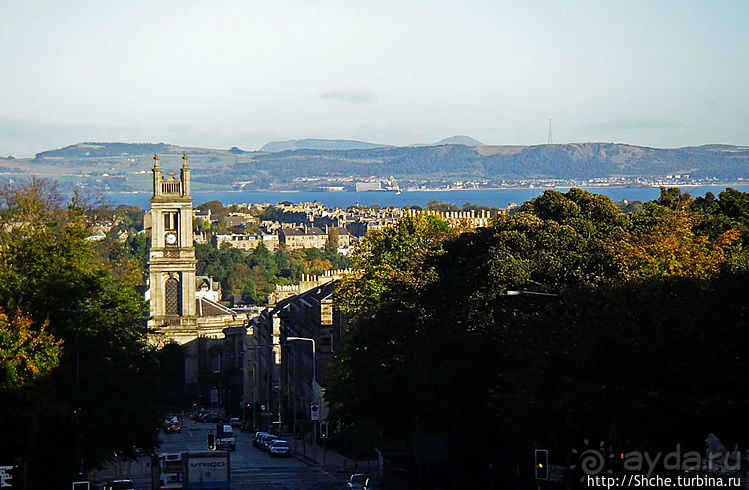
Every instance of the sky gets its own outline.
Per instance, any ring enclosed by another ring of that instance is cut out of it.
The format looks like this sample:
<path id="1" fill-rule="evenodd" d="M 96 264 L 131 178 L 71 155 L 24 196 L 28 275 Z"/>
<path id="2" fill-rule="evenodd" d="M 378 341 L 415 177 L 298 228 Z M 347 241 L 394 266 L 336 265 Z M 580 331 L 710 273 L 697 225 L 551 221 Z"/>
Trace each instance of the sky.
<path id="1" fill-rule="evenodd" d="M 428 144 L 456 135 L 467 135 L 489 145 L 531 145 L 548 143 L 550 119 L 553 143 L 608 142 L 663 148 L 719 144 L 749 145 L 749 0 L 326 0 L 0 0 L 0 155 L 20 158 L 82 142 L 164 143 L 192 147 L 257 150 L 267 142 L 309 138 L 348 139 L 391 145 Z"/>

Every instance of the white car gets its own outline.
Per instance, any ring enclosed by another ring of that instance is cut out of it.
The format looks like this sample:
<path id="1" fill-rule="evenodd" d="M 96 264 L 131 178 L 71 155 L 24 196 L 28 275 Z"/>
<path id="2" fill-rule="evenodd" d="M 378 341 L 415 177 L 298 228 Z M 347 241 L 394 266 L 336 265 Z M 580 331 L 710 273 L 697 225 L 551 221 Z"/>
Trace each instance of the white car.
<path id="1" fill-rule="evenodd" d="M 284 440 L 278 439 L 273 441 L 269 447 L 268 452 L 271 457 L 278 456 L 290 456 L 290 448 L 288 442 Z"/>
<path id="2" fill-rule="evenodd" d="M 217 449 L 228 449 L 234 451 L 236 448 L 236 440 L 235 435 L 231 426 L 226 424 L 221 427 L 221 432 L 217 435 L 216 442 Z"/>
<path id="3" fill-rule="evenodd" d="M 347 483 L 347 489 L 354 490 L 362 490 L 366 489 L 369 479 L 369 475 L 365 474 L 357 473 L 359 474 L 352 474 L 349 479 Z"/>

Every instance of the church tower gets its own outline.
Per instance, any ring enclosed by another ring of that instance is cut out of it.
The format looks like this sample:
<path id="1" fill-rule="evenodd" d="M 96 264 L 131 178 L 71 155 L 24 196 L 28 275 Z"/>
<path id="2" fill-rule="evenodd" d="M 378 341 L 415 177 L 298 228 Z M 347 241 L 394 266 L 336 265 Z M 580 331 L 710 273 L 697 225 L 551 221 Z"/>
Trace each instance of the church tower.
<path id="1" fill-rule="evenodd" d="M 190 194 L 190 169 L 187 163 L 187 155 L 182 156 L 183 162 L 178 179 L 171 171 L 165 178 L 159 163 L 159 157 L 155 154 L 153 169 L 153 195 L 151 199 L 151 246 L 149 259 L 150 301 L 151 324 L 155 326 L 195 327 L 197 322 L 195 293 L 196 285 L 195 274 L 196 268 L 195 250 L 193 243 L 193 200 Z"/>

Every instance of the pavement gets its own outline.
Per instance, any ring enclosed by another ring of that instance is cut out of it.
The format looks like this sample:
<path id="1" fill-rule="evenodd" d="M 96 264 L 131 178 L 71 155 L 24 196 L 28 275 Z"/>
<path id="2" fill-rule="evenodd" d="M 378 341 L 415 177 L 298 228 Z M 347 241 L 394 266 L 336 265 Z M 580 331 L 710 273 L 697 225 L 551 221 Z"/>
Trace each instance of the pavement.
<path id="1" fill-rule="evenodd" d="M 297 447 L 292 456 L 306 464 L 310 465 L 326 467 L 329 471 L 347 474 L 356 473 L 366 473 L 372 475 L 376 475 L 379 471 L 378 460 L 355 460 L 344 456 L 321 445 L 315 446 L 308 444 L 303 444 L 302 441 L 296 441 Z M 294 449 L 294 440 L 289 442 Z"/>

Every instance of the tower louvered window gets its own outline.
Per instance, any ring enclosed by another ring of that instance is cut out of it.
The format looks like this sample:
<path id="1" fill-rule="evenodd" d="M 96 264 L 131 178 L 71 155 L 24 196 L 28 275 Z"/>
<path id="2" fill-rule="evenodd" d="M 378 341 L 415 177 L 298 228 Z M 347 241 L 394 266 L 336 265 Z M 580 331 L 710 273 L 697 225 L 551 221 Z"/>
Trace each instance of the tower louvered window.
<path id="1" fill-rule="evenodd" d="M 168 315 L 179 315 L 181 310 L 180 291 L 180 285 L 178 280 L 174 278 L 170 278 L 166 280 L 165 289 L 165 313 Z"/>

